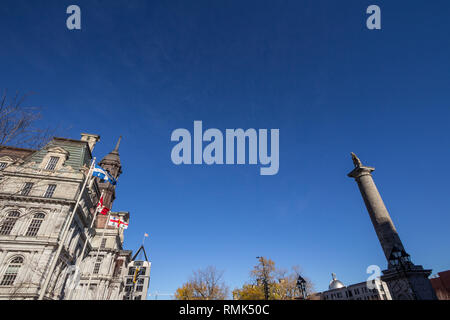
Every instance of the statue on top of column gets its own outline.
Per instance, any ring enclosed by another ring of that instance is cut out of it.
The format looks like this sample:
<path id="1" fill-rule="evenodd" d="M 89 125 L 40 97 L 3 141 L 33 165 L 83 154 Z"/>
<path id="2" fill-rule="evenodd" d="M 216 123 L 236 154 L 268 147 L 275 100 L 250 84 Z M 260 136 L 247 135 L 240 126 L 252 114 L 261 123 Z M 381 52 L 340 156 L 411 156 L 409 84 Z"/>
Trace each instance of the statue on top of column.
<path id="1" fill-rule="evenodd" d="M 363 166 L 361 160 L 357 157 L 355 153 L 351 152 L 352 159 L 354 164 L 355 168 L 358 168 Z"/>

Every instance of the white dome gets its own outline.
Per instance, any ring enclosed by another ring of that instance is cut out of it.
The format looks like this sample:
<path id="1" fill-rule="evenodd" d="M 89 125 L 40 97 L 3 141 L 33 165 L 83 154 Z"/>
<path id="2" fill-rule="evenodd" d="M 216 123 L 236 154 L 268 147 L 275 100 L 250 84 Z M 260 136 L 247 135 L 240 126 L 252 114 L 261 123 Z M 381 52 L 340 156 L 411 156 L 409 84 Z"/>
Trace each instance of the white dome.
<path id="1" fill-rule="evenodd" d="M 345 286 L 341 281 L 336 279 L 336 276 L 333 272 L 332 275 L 332 280 L 329 285 L 329 290 L 339 289 L 345 287 Z"/>

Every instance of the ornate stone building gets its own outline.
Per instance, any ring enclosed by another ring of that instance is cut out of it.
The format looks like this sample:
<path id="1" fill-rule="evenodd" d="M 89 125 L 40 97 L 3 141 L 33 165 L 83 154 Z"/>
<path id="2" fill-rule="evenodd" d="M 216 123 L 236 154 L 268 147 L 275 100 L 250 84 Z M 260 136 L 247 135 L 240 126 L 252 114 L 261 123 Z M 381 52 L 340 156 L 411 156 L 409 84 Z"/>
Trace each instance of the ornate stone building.
<path id="1" fill-rule="evenodd" d="M 94 178 L 81 195 L 81 200 L 69 228 L 69 232 L 60 255 L 56 258 L 56 250 L 61 240 L 63 230 L 74 207 L 89 169 L 92 158 L 92 152 L 100 137 L 95 135 L 83 134 L 81 140 L 54 138 L 41 150 L 33 150 L 5 147 L 0 147 L 0 299 L 38 299 L 46 278 L 50 277 L 49 285 L 43 299 L 83 299 L 82 289 L 90 282 L 87 298 L 94 299 L 119 299 L 123 285 L 124 267 L 130 259 L 131 252 L 123 250 L 123 229 L 103 228 L 106 218 L 102 215 L 95 222 L 95 228 L 90 228 L 101 193 L 104 192 L 107 206 L 111 207 L 115 198 L 115 187 Z M 114 176 L 119 176 L 121 172 L 120 158 L 118 152 L 119 145 L 99 163 Z M 73 291 L 67 284 L 74 265 L 80 265 L 82 272 L 80 283 Z M 56 270 L 50 275 L 48 269 L 54 259 L 57 259 Z M 118 214 L 128 221 L 129 217 L 128 211 Z M 100 247 L 97 259 L 93 261 L 93 256 Z M 90 272 L 94 273 L 90 281 L 87 276 Z M 84 258 L 80 256 L 86 246 Z"/>

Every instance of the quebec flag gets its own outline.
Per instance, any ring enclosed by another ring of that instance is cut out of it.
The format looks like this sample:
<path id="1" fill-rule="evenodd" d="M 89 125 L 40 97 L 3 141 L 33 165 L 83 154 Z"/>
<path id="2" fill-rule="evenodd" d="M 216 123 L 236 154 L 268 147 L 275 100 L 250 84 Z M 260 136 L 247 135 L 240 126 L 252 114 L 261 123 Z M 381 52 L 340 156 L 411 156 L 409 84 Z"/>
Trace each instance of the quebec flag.
<path id="1" fill-rule="evenodd" d="M 93 170 L 92 176 L 97 177 L 112 184 L 112 185 L 116 185 L 117 182 L 116 181 L 108 172 L 99 166 L 97 165 L 96 164 Z"/>

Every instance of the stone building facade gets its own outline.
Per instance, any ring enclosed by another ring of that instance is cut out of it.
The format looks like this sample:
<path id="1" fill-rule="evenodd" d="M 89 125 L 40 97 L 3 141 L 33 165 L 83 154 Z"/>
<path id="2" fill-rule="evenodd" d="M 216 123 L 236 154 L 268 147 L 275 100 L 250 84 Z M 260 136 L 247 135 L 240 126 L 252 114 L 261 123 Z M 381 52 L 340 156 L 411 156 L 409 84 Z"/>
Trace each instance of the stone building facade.
<path id="1" fill-rule="evenodd" d="M 372 288 L 368 288 L 367 283 L 363 282 L 347 286 L 344 285 L 340 280 L 336 279 L 336 277 L 333 273 L 333 278 L 329 285 L 329 290 L 320 293 L 320 300 L 392 300 L 389 290 L 388 286 L 385 281 L 380 280 L 379 283 Z"/>
<path id="2" fill-rule="evenodd" d="M 92 160 L 92 151 L 100 136 L 83 134 L 80 140 L 53 138 L 43 149 L 33 150 L 0 146 L 0 299 L 38 299 L 46 278 L 50 276 L 50 282 L 43 299 L 75 299 L 84 298 L 79 294 L 80 288 L 73 290 L 67 286 L 73 265 L 81 265 L 82 275 L 78 288 L 84 285 L 86 274 L 95 268 L 100 270 L 91 280 L 90 298 L 109 299 L 119 298 L 123 285 L 123 274 L 126 268 L 121 268 L 130 258 L 131 252 L 123 251 L 123 229 L 106 229 L 106 240 L 99 244 L 100 232 L 104 231 L 101 224 L 102 215 L 95 223 L 95 228 L 90 228 L 102 190 L 107 194 L 110 209 L 115 198 L 115 189 L 102 183 L 97 179 L 93 179 L 81 196 L 81 200 L 69 228 L 69 232 L 60 255 L 56 258 L 56 250 L 61 240 L 63 230 L 79 196 Z M 105 169 L 111 169 L 111 174 L 118 175 L 122 172 L 117 148 L 104 158 Z M 92 256 L 98 246 L 102 247 L 99 255 L 103 258 L 101 262 L 93 261 Z M 48 271 L 49 267 L 54 259 L 57 259 L 56 269 L 51 275 Z M 119 214 L 128 219 L 130 214 L 124 212 Z M 86 244 L 84 259 L 81 255 Z M 115 162 L 115 166 L 109 162 Z"/>

